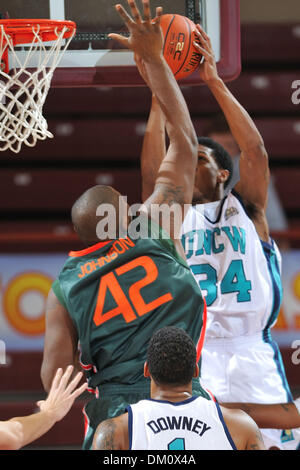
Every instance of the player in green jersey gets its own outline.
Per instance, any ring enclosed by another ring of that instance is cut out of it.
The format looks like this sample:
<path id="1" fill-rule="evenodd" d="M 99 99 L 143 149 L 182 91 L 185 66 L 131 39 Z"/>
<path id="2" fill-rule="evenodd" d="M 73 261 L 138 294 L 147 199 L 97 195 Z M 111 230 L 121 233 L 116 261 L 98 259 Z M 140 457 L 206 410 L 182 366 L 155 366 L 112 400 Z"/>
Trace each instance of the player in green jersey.
<path id="1" fill-rule="evenodd" d="M 94 393 L 94 398 L 85 406 L 86 430 L 84 449 L 90 449 L 94 432 L 98 424 L 105 419 L 122 414 L 128 403 L 133 403 L 150 396 L 150 380 L 144 378 L 143 369 L 148 342 L 155 331 L 164 326 L 175 325 L 185 330 L 198 346 L 198 361 L 203 340 L 203 322 L 204 302 L 198 286 L 184 259 L 180 237 L 181 223 L 176 223 L 174 215 L 170 217 L 168 234 L 151 218 L 153 207 L 179 207 L 182 216 L 191 202 L 197 161 L 197 139 L 185 101 L 174 77 L 162 54 L 163 39 L 160 27 L 161 8 L 156 8 L 156 18 L 151 21 L 149 0 L 143 0 L 143 20 L 133 0 L 128 0 L 132 17 L 118 4 L 116 8 L 130 32 L 129 39 L 112 33 L 111 37 L 129 48 L 143 61 L 149 80 L 149 85 L 168 118 L 169 147 L 158 173 L 154 190 L 135 219 L 128 212 L 128 208 L 118 192 L 109 187 L 95 186 L 84 193 L 74 204 L 72 210 L 72 219 L 75 230 L 87 248 L 80 251 L 71 252 L 49 294 L 46 311 L 46 325 L 44 353 L 41 375 L 46 391 L 57 368 L 77 363 L 78 342 L 81 354 L 80 360 L 88 379 L 89 390 Z M 105 221 L 102 209 L 104 205 L 114 209 L 117 238 L 106 236 L 100 231 L 101 223 Z M 137 220 L 145 228 L 143 236 L 132 236 L 130 230 Z M 196 378 L 193 393 L 205 394 Z"/>

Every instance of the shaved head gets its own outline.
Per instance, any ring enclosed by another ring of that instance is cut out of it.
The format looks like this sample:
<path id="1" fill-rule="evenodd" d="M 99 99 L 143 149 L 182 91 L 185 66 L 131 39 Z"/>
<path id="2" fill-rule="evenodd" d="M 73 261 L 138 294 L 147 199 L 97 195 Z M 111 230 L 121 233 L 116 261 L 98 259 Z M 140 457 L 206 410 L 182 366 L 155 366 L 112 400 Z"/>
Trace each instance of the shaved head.
<path id="1" fill-rule="evenodd" d="M 83 193 L 76 201 L 73 205 L 71 212 L 72 223 L 76 232 L 85 245 L 90 246 L 99 242 L 102 241 L 97 235 L 96 228 L 97 230 L 97 225 L 101 219 L 101 216 L 97 215 L 97 211 L 102 204 L 109 204 L 115 208 L 116 220 L 116 228 L 118 231 L 119 225 L 119 198 L 122 196 L 118 192 L 109 186 L 98 185 L 93 187 L 92 187 Z"/>

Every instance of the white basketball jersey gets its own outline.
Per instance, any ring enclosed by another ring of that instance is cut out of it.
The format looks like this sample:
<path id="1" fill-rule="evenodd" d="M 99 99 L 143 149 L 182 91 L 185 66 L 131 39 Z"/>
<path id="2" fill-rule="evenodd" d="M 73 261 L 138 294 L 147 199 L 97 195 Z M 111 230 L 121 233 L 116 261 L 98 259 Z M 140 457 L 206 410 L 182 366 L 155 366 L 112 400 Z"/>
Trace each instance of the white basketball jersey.
<path id="1" fill-rule="evenodd" d="M 237 450 L 225 423 L 219 405 L 213 401 L 199 396 L 194 396 L 184 401 L 175 403 L 166 401 L 152 400 L 142 400 L 135 404 L 128 407 L 129 444 L 131 450 L 233 450 Z"/>
<path id="2" fill-rule="evenodd" d="M 282 291 L 280 275 L 281 261 L 279 251 L 272 239 L 269 244 L 260 240 L 253 223 L 246 213 L 242 203 L 236 193 L 232 192 L 221 201 L 193 206 L 188 212 L 182 227 L 182 242 L 186 255 L 188 263 L 206 299 L 208 312 L 206 338 L 231 337 L 250 335 L 266 330 L 274 324 L 278 315 L 282 297 Z"/>

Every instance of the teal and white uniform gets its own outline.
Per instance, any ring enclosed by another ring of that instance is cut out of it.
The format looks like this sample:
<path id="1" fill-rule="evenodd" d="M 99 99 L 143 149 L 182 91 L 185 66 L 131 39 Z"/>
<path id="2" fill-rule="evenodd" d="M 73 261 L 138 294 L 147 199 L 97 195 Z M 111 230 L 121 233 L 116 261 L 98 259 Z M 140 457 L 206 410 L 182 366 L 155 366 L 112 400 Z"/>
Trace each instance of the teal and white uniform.
<path id="1" fill-rule="evenodd" d="M 128 407 L 129 448 L 132 450 L 188 450 L 237 450 L 225 422 L 219 405 L 214 400 L 198 396 L 194 396 L 181 402 L 173 402 L 150 399 L 141 401 Z"/>
<path id="2" fill-rule="evenodd" d="M 221 201 L 193 206 L 186 216 L 182 229 L 182 242 L 188 262 L 207 302 L 207 320 L 206 337 L 202 357 L 202 365 L 201 382 L 204 387 L 210 389 L 220 402 L 278 403 L 291 401 L 292 397 L 287 381 L 279 349 L 276 343 L 272 338 L 270 330 L 277 320 L 282 299 L 281 270 L 281 259 L 279 251 L 274 241 L 270 238 L 269 243 L 261 241 L 253 223 L 246 212 L 241 199 L 233 190 Z M 295 446 L 295 439 L 280 430 L 265 430 L 264 435 L 267 446 L 269 442 L 267 435 L 271 434 L 270 445 L 285 446 Z"/>

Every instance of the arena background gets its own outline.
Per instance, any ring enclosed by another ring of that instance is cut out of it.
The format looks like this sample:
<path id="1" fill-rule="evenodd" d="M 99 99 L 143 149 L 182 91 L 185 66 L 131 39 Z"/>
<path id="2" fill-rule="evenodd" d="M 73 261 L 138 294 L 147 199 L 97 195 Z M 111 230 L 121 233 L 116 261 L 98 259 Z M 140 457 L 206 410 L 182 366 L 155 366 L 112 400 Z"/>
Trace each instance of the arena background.
<path id="1" fill-rule="evenodd" d="M 73 201 L 85 189 L 97 183 L 112 185 L 128 196 L 129 204 L 140 200 L 140 184 L 139 157 L 150 104 L 150 94 L 147 88 L 105 88 L 51 89 L 45 105 L 45 114 L 54 139 L 39 143 L 34 148 L 24 147 L 18 156 L 7 151 L 1 154 L 0 193 L 1 220 L 0 225 L 0 419 L 4 420 L 17 415 L 29 414 L 34 410 L 36 400 L 44 395 L 40 379 L 40 368 L 43 344 L 45 297 L 69 249 L 81 248 L 69 222 L 69 210 Z M 269 154 L 272 177 L 286 217 L 286 227 L 271 233 L 282 249 L 284 298 L 281 312 L 273 334 L 279 343 L 290 385 L 295 396 L 300 394 L 300 185 L 300 5 L 298 0 L 241 0 L 241 25 L 242 71 L 240 77 L 227 85 L 253 117 L 263 137 Z M 35 443 L 30 448 L 79 448 L 83 434 L 81 408 L 85 397 L 81 398 L 66 418 Z M 219 110 L 208 89 L 201 87 L 182 87 L 198 134 L 204 129 L 209 118 Z"/>

